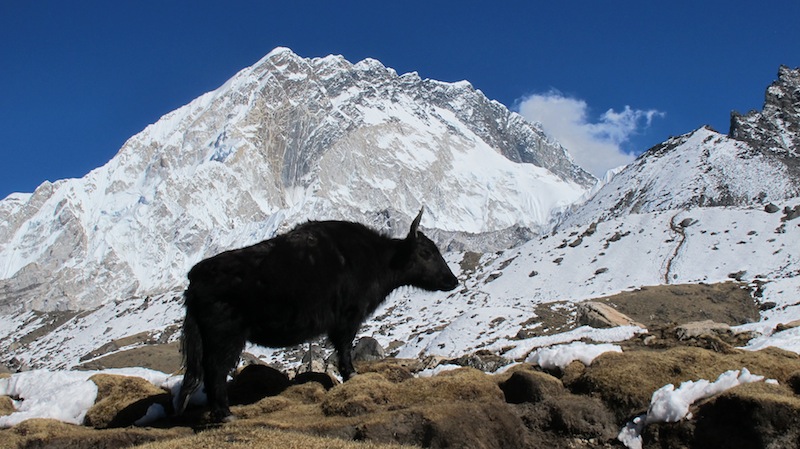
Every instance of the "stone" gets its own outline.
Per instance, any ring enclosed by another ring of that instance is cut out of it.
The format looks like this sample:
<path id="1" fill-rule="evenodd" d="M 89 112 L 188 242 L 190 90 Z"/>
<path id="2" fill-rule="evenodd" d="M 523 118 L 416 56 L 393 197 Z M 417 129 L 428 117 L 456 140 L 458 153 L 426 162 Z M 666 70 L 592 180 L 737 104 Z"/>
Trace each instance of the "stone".
<path id="1" fill-rule="evenodd" d="M 385 351 L 384 349 L 377 340 L 371 337 L 363 337 L 358 340 L 353 349 L 352 354 L 352 358 L 354 362 L 365 361 L 373 361 L 385 358 Z"/>
<path id="2" fill-rule="evenodd" d="M 251 404 L 256 402 L 265 397 L 278 395 L 292 384 L 286 374 L 266 365 L 252 364 L 245 367 L 236 375 L 228 386 L 228 393 L 231 404 Z"/>
<path id="3" fill-rule="evenodd" d="M 311 345 L 308 351 L 302 356 L 301 364 L 297 369 L 297 374 L 308 372 L 326 372 L 327 368 L 327 362 L 321 349 L 315 345 Z"/>
<path id="4" fill-rule="evenodd" d="M 620 312 L 609 305 L 604 303 L 593 301 L 586 301 L 578 305 L 577 312 L 577 320 L 579 324 L 597 328 L 608 328 L 620 326 L 634 325 L 644 328 L 645 326 L 637 322 L 628 316 Z"/>
<path id="5" fill-rule="evenodd" d="M 687 340 L 704 336 L 724 334 L 728 334 L 732 332 L 731 328 L 728 324 L 715 322 L 711 320 L 692 322 L 681 325 L 676 328 L 676 334 L 679 340 Z"/>

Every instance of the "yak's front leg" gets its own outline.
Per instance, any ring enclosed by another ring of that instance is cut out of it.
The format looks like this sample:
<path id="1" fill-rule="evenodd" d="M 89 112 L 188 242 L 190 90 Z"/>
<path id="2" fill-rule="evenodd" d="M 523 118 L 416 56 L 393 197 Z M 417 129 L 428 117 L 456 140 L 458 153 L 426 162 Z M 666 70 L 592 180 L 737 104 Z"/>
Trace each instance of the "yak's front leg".
<path id="1" fill-rule="evenodd" d="M 353 365 L 351 352 L 353 341 L 357 332 L 356 328 L 351 330 L 340 330 L 334 331 L 329 334 L 329 338 L 337 353 L 338 359 L 338 368 L 343 380 L 346 381 L 356 374 L 355 369 Z"/>

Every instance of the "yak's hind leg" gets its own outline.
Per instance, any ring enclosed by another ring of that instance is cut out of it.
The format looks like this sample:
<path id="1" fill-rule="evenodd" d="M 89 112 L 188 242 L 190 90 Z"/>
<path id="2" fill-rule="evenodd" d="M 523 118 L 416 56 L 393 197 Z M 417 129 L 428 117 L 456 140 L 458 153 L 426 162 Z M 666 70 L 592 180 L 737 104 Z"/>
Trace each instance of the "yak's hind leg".
<path id="1" fill-rule="evenodd" d="M 209 405 L 211 409 L 211 419 L 216 422 L 230 421 L 232 417 L 229 407 L 227 391 L 227 377 L 235 368 L 245 344 L 245 339 L 240 336 L 236 336 L 216 334 L 212 343 L 205 346 L 204 351 L 203 364 L 205 375 L 205 388 Z"/>
<path id="2" fill-rule="evenodd" d="M 352 345 L 358 328 L 345 330 L 338 330 L 330 332 L 328 337 L 337 352 L 338 360 L 338 368 L 343 380 L 346 381 L 356 374 L 352 359 Z"/>

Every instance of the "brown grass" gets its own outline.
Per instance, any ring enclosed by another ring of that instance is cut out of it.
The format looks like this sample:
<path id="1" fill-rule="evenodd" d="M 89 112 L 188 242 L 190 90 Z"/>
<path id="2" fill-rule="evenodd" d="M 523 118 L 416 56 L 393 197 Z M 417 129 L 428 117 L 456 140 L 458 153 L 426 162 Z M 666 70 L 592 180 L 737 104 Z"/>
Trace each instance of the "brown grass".
<path id="1" fill-rule="evenodd" d="M 575 361 L 556 377 L 525 363 L 495 377 L 467 367 L 428 378 L 414 378 L 411 373 L 423 368 L 423 361 L 393 360 L 359 363 L 359 375 L 328 390 L 316 382 L 277 388 L 270 395 L 249 405 L 232 406 L 236 421 L 222 425 L 209 425 L 202 409 L 190 409 L 182 418 L 168 418 L 156 424 L 170 428 L 120 428 L 143 416 L 149 404 L 169 402 L 169 395 L 139 378 L 104 375 L 91 377 L 99 389 L 96 403 L 87 414 L 86 423 L 97 428 L 69 425 L 49 420 L 31 420 L 0 432 L 0 448 L 103 448 L 141 447 L 147 449 L 224 448 L 371 448 L 384 449 L 408 447 L 513 448 L 530 447 L 610 447 L 620 425 L 647 408 L 653 391 L 667 384 L 700 379 L 714 380 L 724 371 L 748 368 L 752 373 L 779 380 L 780 386 L 757 384 L 741 386 L 693 407 L 697 420 L 671 435 L 685 447 L 732 447 L 710 439 L 709 435 L 751 431 L 774 442 L 787 429 L 800 428 L 800 399 L 793 390 L 800 390 L 800 355 L 776 349 L 747 353 L 725 343 L 723 352 L 687 346 L 662 332 L 661 345 L 645 345 L 641 339 L 623 344 L 626 352 L 601 355 L 588 367 Z M 709 318 L 726 322 L 748 314 L 751 306 L 738 300 L 739 286 L 733 284 L 721 286 L 668 286 L 635 292 L 643 306 L 630 299 L 630 306 L 655 321 L 680 321 L 688 302 L 734 309 L 734 313 L 721 313 Z M 119 363 L 132 365 L 148 354 L 122 352 Z M 275 386 L 277 378 L 266 376 L 242 387 L 249 391 L 254 386 Z M 0 398 L 0 415 L 12 411 L 10 398 Z M 509 404 L 503 391 L 517 393 L 518 403 Z M 621 309 L 629 299 L 623 294 L 613 303 Z M 692 438 L 709 444 L 688 444 Z M 748 417 L 729 425 L 738 416 Z M 648 321 L 630 312 L 636 320 Z M 691 430 L 696 423 L 699 434 Z"/>
<path id="2" fill-rule="evenodd" d="M 673 323 L 682 324 L 694 321 L 712 320 L 716 322 L 737 325 L 757 321 L 759 317 L 758 305 L 743 284 L 732 282 L 715 284 L 696 284 L 651 286 L 594 300 L 610 304 L 622 313 L 647 326 L 661 325 Z"/>
<path id="3" fill-rule="evenodd" d="M 177 343 L 170 343 L 166 344 L 151 344 L 109 354 L 83 364 L 80 368 L 85 369 L 95 370 L 111 368 L 142 367 L 156 370 L 167 373 L 172 373 L 176 372 L 181 368 L 182 360 Z"/>
<path id="4" fill-rule="evenodd" d="M 800 372 L 800 356 L 776 349 L 725 354 L 694 347 L 680 347 L 658 351 L 641 349 L 603 355 L 588 367 L 567 369 L 561 380 L 525 363 L 494 377 L 467 367 L 431 377 L 400 380 L 395 376 L 400 371 L 385 367 L 376 372 L 362 374 L 329 390 L 314 382 L 289 387 L 281 393 L 248 405 L 232 406 L 236 421 L 222 425 L 210 425 L 198 415 L 204 410 L 193 410 L 181 419 L 166 419 L 158 425 L 171 428 L 109 428 L 142 416 L 148 404 L 167 398 L 164 393 L 141 379 L 100 374 L 92 378 L 99 390 L 97 402 L 87 415 L 87 422 L 99 428 L 69 425 L 50 420 L 29 420 L 11 429 L 0 430 L 0 448 L 60 447 L 76 449 L 138 447 L 153 449 L 278 447 L 283 448 L 360 448 L 443 447 L 482 448 L 573 447 L 576 441 L 598 440 L 597 445 L 574 447 L 601 447 L 614 439 L 621 423 L 647 408 L 652 392 L 666 384 L 702 378 L 712 380 L 724 371 L 746 367 L 754 373 L 777 379 L 782 386 L 759 384 L 742 386 L 708 400 L 694 409 L 696 416 L 702 417 L 703 433 L 696 438 L 706 438 L 716 432 L 710 421 L 721 427 L 732 418 L 724 413 L 732 407 L 761 426 L 760 433 L 777 439 L 780 432 L 800 422 L 800 400 L 787 383 Z M 512 378 L 528 393 L 519 404 L 508 404 L 502 388 Z M 749 424 L 742 422 L 737 425 L 745 429 Z"/>
<path id="5" fill-rule="evenodd" d="M 383 444 L 400 442 L 437 447 L 471 447 L 478 441 L 491 441 L 487 447 L 519 447 L 522 437 L 522 424 L 507 405 L 494 377 L 468 368 L 444 373 L 432 378 L 407 380 L 395 383 L 376 373 L 361 374 L 327 392 L 312 384 L 291 387 L 278 396 L 266 398 L 252 405 L 231 408 L 234 415 L 242 419 L 231 426 L 260 426 L 276 429 L 297 431 L 320 436 L 333 436 L 349 440 L 368 440 Z"/>
<path id="6" fill-rule="evenodd" d="M 215 449 L 223 447 L 229 449 L 277 448 L 286 449 L 399 449 L 415 447 L 395 444 L 385 444 L 366 442 L 347 441 L 335 438 L 309 435 L 304 433 L 259 427 L 231 425 L 199 433 L 193 436 L 166 441 L 150 443 L 138 447 L 142 449 Z"/>
<path id="7" fill-rule="evenodd" d="M 72 425 L 49 419 L 32 419 L 23 422 L 9 429 L 0 430 L 0 448 L 41 448 L 108 449 L 125 448 L 160 440 L 171 440 L 192 434 L 191 429 L 185 428 L 159 429 L 135 428 L 99 430 L 82 426 Z"/>
<path id="8" fill-rule="evenodd" d="M 703 379 L 714 380 L 725 371 L 746 368 L 752 373 L 775 379 L 782 383 L 787 383 L 792 374 L 800 369 L 800 355 L 774 348 L 769 348 L 758 352 L 739 351 L 734 354 L 721 354 L 705 349 L 693 347 L 677 347 L 663 351 L 633 351 L 622 353 L 608 353 L 599 357 L 579 375 L 570 381 L 568 385 L 573 391 L 586 394 L 598 394 L 616 413 L 617 418 L 621 421 L 625 421 L 633 415 L 646 410 L 654 391 L 667 384 L 673 384 L 677 387 L 683 381 Z"/>
<path id="9" fill-rule="evenodd" d="M 0 416 L 5 416 L 10 414 L 15 411 L 11 398 L 7 396 L 0 396 Z"/>

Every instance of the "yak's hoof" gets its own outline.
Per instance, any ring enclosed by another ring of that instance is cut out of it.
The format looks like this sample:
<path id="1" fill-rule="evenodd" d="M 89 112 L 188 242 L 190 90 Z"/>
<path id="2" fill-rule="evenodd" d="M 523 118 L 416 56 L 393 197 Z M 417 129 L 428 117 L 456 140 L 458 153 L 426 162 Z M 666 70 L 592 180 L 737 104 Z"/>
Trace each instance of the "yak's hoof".
<path id="1" fill-rule="evenodd" d="M 355 372 L 351 372 L 353 373 L 347 373 L 342 375 L 342 382 L 345 382 L 353 378 L 357 373 Z"/>
<path id="2" fill-rule="evenodd" d="M 217 423 L 227 423 L 235 421 L 236 417 L 232 415 L 230 411 L 226 410 L 227 411 L 216 411 L 211 413 L 211 421 Z"/>

